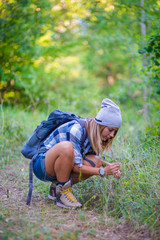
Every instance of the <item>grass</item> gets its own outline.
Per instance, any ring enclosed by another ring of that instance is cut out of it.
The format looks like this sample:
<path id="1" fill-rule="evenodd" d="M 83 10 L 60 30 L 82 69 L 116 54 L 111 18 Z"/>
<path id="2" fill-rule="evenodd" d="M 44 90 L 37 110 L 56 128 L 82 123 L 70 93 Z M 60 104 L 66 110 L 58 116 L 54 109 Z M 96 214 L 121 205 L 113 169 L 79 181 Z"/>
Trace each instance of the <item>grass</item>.
<path id="1" fill-rule="evenodd" d="M 1 201 L 0 205 L 1 209 L 0 218 L 1 224 L 0 235 L 2 239 L 57 239 L 61 240 L 66 239 L 107 239 L 129 239 L 154 239 L 158 240 L 159 230 L 160 205 L 159 202 L 160 198 L 159 194 L 160 190 L 159 183 L 159 138 L 158 125 L 156 122 L 156 115 L 152 121 L 155 127 L 149 127 L 142 117 L 137 115 L 136 117 L 129 111 L 123 113 L 124 123 L 114 143 L 113 151 L 105 156 L 107 161 L 112 162 L 119 161 L 121 165 L 122 176 L 120 180 L 117 180 L 112 177 L 102 178 L 95 176 L 85 181 L 74 186 L 73 191 L 75 195 L 83 205 L 82 209 L 74 211 L 67 211 L 56 207 L 55 204 L 47 199 L 49 184 L 41 182 L 34 177 L 34 185 L 32 201 L 32 205 L 29 207 L 25 205 L 28 188 L 28 165 L 29 161 L 21 156 L 20 151 L 24 142 L 30 135 L 32 131 L 39 122 L 47 117 L 43 114 L 35 111 L 33 113 L 22 110 L 1 107 L 1 134 L 0 138 L 1 152 L 0 174 L 1 182 L 0 190 Z"/>

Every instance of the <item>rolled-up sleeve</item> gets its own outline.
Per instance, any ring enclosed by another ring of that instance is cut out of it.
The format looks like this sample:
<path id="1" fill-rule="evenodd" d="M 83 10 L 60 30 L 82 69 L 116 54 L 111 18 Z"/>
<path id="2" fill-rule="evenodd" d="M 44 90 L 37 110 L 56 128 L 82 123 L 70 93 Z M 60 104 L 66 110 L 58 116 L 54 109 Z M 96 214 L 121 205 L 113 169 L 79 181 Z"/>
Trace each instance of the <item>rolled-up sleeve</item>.
<path id="1" fill-rule="evenodd" d="M 77 163 L 79 167 L 82 167 L 82 163 L 83 159 L 82 161 L 81 146 L 81 140 L 83 132 L 83 130 L 80 124 L 79 125 L 78 123 L 73 125 L 70 131 L 70 142 L 72 143 L 74 151 L 74 161 L 76 165 Z"/>

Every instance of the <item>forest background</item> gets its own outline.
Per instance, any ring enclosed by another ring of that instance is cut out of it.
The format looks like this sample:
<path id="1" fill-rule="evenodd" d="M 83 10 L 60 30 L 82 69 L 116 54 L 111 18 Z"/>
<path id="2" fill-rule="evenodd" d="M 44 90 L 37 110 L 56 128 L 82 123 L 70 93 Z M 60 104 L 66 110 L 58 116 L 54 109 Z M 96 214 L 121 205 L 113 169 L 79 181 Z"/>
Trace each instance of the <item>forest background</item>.
<path id="1" fill-rule="evenodd" d="M 159 17 L 160 1 L 152 0 L 90 0 L 86 1 L 80 0 L 20 0 L 0 0 L 0 63 L 1 135 L 0 139 L 1 151 L 1 169 L 7 173 L 9 167 L 25 162 L 26 167 L 28 163 L 19 153 L 24 143 L 38 124 L 47 117 L 50 112 L 55 109 L 70 111 L 85 117 L 95 116 L 100 107 L 102 99 L 108 97 L 120 105 L 123 118 L 123 124 L 119 134 L 116 138 L 112 152 L 105 155 L 106 159 L 111 162 L 117 160 L 121 163 L 122 177 L 119 182 L 113 179 L 107 180 L 110 187 L 104 190 L 104 184 L 98 178 L 94 178 L 94 187 L 97 186 L 96 191 L 87 185 L 79 185 L 82 189 L 90 190 L 88 195 L 81 193 L 81 201 L 89 208 L 89 204 L 94 205 L 101 212 L 102 210 L 119 221 L 132 221 L 135 230 L 143 226 L 149 230 L 151 238 L 158 235 L 160 203 L 158 179 L 159 159 L 159 120 L 158 116 L 160 95 L 159 79 L 160 75 L 160 21 Z M 6 185 L 10 183 L 6 177 L 2 182 L 2 191 L 7 191 Z M 9 237 L 15 231 L 2 229 L 2 233 Z M 5 208 L 0 219 L 4 222 L 8 213 Z M 19 177 L 25 176 L 25 181 L 27 181 L 27 166 L 24 170 Z M 45 190 L 45 186 L 41 187 L 37 181 L 35 185 L 42 189 L 41 195 Z M 102 192 L 96 195 L 98 191 L 98 182 L 101 186 Z M 27 194 L 27 185 L 25 185 L 25 194 Z M 15 210 L 10 212 L 11 217 Z M 75 194 L 80 192 L 75 189 Z M 114 188 L 114 195 L 111 189 Z M 88 184 L 92 186 L 92 181 Z M 2 206 L 6 205 L 2 201 Z"/>

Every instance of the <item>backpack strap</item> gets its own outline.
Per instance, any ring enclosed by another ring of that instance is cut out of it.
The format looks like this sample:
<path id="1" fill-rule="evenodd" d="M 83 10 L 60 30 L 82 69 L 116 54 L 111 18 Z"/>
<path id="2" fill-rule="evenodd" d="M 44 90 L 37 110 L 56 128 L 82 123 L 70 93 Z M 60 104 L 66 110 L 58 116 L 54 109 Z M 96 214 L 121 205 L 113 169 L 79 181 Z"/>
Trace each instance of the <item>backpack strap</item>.
<path id="1" fill-rule="evenodd" d="M 87 136 L 87 133 L 85 127 L 85 119 L 81 119 L 83 118 L 79 119 L 76 119 L 76 120 L 81 126 L 83 130 L 83 133 L 81 139 L 81 153 L 83 157 L 84 155 L 84 149 L 83 145 Z"/>
<path id="2" fill-rule="evenodd" d="M 33 162 L 37 155 L 37 153 L 31 160 L 29 166 L 29 187 L 27 200 L 26 205 L 30 205 L 32 195 L 33 187 Z"/>
<path id="3" fill-rule="evenodd" d="M 27 203 L 25 204 L 30 205 L 32 193 L 33 187 L 33 160 L 31 159 L 29 166 L 29 190 L 28 192 Z"/>
<path id="4" fill-rule="evenodd" d="M 94 168 L 96 165 L 93 161 L 89 159 L 85 156 L 84 155 L 84 159 L 90 163 Z"/>

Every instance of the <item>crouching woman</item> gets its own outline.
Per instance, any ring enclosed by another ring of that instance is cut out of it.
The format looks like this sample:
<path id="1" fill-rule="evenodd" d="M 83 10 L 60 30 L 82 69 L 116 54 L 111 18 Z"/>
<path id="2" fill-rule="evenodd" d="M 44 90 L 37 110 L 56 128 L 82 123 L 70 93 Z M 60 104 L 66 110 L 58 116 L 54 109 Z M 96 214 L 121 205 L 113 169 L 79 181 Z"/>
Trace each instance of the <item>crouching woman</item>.
<path id="1" fill-rule="evenodd" d="M 49 192 L 49 198 L 56 201 L 57 206 L 70 209 L 74 209 L 83 206 L 76 199 L 71 190 L 72 184 L 76 184 L 77 182 L 82 181 L 94 175 L 98 175 L 102 177 L 106 175 L 112 175 L 120 179 L 121 174 L 119 169 L 121 165 L 117 162 L 111 164 L 103 161 L 98 155 L 101 154 L 105 151 L 111 150 L 113 140 L 117 133 L 122 123 L 121 113 L 119 107 L 110 99 L 107 98 L 102 101 L 101 108 L 96 117 L 97 118 L 90 118 L 84 119 L 85 123 L 86 137 L 82 146 L 81 141 L 83 133 L 83 127 L 75 120 L 66 123 L 60 126 L 56 129 L 47 137 L 43 143 L 46 150 L 44 153 L 39 153 L 33 163 L 33 169 L 34 173 L 41 181 L 52 181 Z M 82 154 L 82 148 L 83 150 L 83 157 Z"/>

